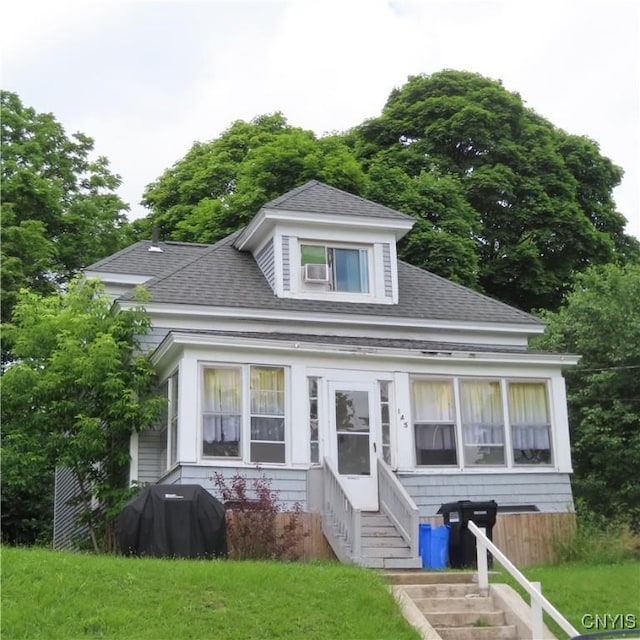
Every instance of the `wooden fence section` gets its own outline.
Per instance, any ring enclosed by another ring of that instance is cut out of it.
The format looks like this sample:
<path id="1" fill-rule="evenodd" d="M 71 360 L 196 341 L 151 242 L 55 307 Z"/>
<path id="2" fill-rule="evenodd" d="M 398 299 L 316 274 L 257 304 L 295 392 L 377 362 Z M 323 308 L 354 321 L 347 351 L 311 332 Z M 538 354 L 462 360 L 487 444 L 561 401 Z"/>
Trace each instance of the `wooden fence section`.
<path id="1" fill-rule="evenodd" d="M 492 531 L 493 543 L 519 568 L 553 561 L 554 557 L 554 548 L 556 540 L 565 540 L 575 533 L 576 518 L 574 513 L 521 513 L 519 514 L 498 514 L 496 523 Z M 302 513 L 298 515 L 304 535 L 300 541 L 300 560 L 318 559 L 335 559 L 335 555 L 326 540 L 322 532 L 320 514 L 316 513 Z M 281 513 L 276 516 L 277 529 L 282 530 L 291 514 Z M 443 523 L 442 516 L 421 518 L 421 522 L 438 526 Z"/>
<path id="2" fill-rule="evenodd" d="M 576 518 L 575 513 L 541 513 L 498 514 L 492 532 L 493 543 L 518 567 L 525 567 L 554 561 L 555 556 L 554 548 L 556 541 L 566 540 L 574 534 L 576 526 Z M 429 523 L 433 526 L 440 526 L 443 522 L 441 515 L 421 519 L 421 522 Z"/>

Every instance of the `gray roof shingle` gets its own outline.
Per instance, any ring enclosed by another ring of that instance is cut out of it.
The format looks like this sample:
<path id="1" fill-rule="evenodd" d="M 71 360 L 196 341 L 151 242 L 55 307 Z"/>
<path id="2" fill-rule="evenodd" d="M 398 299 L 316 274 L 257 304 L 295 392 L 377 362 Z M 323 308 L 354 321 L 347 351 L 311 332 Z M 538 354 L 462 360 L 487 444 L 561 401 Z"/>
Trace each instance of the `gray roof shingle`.
<path id="1" fill-rule="evenodd" d="M 146 285 L 153 302 L 163 303 L 310 313 L 315 314 L 360 314 L 372 316 L 460 322 L 497 323 L 540 325 L 541 321 L 529 314 L 409 264 L 398 260 L 399 302 L 393 305 L 279 298 L 275 295 L 251 254 L 237 250 L 232 245 L 239 231 L 213 245 L 193 245 L 177 243 L 160 243 L 164 253 L 149 253 L 150 242 L 142 241 L 91 266 L 91 271 L 155 275 Z"/>
<path id="2" fill-rule="evenodd" d="M 262 209 L 273 209 L 336 215 L 345 215 L 413 221 L 413 217 L 320 182 L 316 180 L 312 180 L 282 195 L 264 205 Z"/>

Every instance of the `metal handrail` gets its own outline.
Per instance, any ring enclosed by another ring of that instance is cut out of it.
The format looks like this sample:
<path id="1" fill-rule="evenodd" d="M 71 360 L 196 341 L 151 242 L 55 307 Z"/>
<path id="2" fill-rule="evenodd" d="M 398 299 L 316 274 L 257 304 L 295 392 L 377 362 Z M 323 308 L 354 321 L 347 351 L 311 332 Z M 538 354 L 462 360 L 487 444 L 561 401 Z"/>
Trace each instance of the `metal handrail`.
<path id="1" fill-rule="evenodd" d="M 532 638 L 536 639 L 543 638 L 543 610 L 547 612 L 554 621 L 572 638 L 580 634 L 542 594 L 539 588 L 529 581 L 498 548 L 473 521 L 468 521 L 467 526 L 476 539 L 478 578 L 479 588 L 487 590 L 489 585 L 488 572 L 487 551 L 489 551 L 497 562 L 508 571 L 511 575 L 531 597 L 531 618 Z"/>

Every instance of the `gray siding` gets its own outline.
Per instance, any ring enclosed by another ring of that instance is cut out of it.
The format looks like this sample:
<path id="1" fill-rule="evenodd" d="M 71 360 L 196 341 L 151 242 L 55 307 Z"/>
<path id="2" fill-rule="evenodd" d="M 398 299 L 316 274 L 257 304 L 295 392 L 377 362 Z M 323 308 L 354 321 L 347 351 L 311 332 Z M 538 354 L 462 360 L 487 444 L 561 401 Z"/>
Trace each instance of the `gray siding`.
<path id="1" fill-rule="evenodd" d="M 258 253 L 256 256 L 256 262 L 273 290 L 275 291 L 275 261 L 273 241 L 271 239 Z"/>
<path id="2" fill-rule="evenodd" d="M 290 261 L 290 236 L 282 236 L 282 260 L 283 282 L 283 289 L 286 291 L 290 291 L 291 287 L 290 268 L 291 268 Z"/>
<path id="3" fill-rule="evenodd" d="M 418 506 L 421 516 L 434 516 L 443 503 L 465 500 L 482 501 L 495 500 L 500 508 L 518 505 L 534 505 L 542 512 L 567 512 L 573 510 L 573 502 L 569 475 L 560 473 L 538 473 L 470 475 L 458 473 L 443 475 L 404 475 L 398 474 L 398 478 Z"/>
<path id="4" fill-rule="evenodd" d="M 86 536 L 87 530 L 86 526 L 78 526 L 76 520 L 83 509 L 80 505 L 69 505 L 68 501 L 78 494 L 79 486 L 70 468 L 57 467 L 55 473 L 54 503 L 53 548 L 57 550 L 66 549 L 74 549 L 78 541 Z"/>
<path id="5" fill-rule="evenodd" d="M 220 500 L 220 496 L 215 486 L 213 475 L 217 472 L 222 474 L 227 482 L 237 473 L 247 478 L 250 484 L 251 480 L 262 476 L 263 474 L 272 479 L 271 488 L 277 495 L 283 510 L 291 510 L 297 501 L 306 510 L 307 484 L 307 471 L 295 469 L 275 469 L 261 470 L 250 468 L 195 466 L 184 465 L 161 480 L 161 484 L 198 484 L 202 486 Z"/>
<path id="6" fill-rule="evenodd" d="M 390 245 L 386 242 L 383 246 L 383 257 L 384 277 L 384 281 L 385 297 L 391 298 L 393 294 L 392 277 L 392 273 L 391 256 Z"/>
<path id="7" fill-rule="evenodd" d="M 148 430 L 139 434 L 138 439 L 138 476 L 137 480 L 142 483 L 156 483 L 160 477 L 166 463 L 166 431 Z"/>

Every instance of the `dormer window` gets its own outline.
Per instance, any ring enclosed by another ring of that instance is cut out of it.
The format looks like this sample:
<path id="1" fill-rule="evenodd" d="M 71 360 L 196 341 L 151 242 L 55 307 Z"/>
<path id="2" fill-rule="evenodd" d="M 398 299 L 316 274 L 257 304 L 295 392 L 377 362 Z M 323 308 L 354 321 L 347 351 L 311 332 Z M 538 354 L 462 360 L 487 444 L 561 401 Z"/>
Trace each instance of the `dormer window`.
<path id="1" fill-rule="evenodd" d="M 307 290 L 323 290 L 354 293 L 370 293 L 369 276 L 369 257 L 370 251 L 366 248 L 358 248 L 342 246 L 331 246 L 315 244 L 300 244 L 301 266 L 301 281 Z"/>

